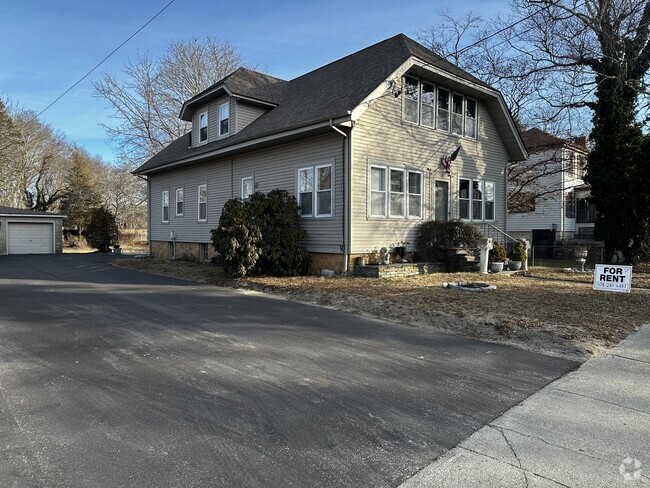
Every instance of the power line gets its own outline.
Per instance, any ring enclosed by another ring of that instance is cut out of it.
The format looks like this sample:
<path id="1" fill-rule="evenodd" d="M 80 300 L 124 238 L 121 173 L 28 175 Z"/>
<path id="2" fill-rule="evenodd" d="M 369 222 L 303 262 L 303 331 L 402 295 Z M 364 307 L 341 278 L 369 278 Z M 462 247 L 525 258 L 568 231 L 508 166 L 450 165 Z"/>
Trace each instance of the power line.
<path id="1" fill-rule="evenodd" d="M 145 28 L 169 7 L 176 0 L 171 0 L 143 25 L 106 56 L 90 70 L 77 81 L 62 93 L 53 101 L 35 116 L 39 117 L 79 84 L 90 75 L 99 67 L 121 48 Z"/>

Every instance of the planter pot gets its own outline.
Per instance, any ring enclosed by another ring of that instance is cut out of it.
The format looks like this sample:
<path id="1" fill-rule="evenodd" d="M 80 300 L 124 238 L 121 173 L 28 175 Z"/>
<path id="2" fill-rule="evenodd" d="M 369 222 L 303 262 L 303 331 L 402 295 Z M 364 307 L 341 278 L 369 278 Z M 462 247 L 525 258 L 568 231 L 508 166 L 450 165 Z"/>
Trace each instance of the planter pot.
<path id="1" fill-rule="evenodd" d="M 366 265 L 366 260 L 365 256 L 357 256 L 355 260 L 355 266 L 360 267 L 362 267 Z"/>
<path id="2" fill-rule="evenodd" d="M 502 262 L 491 262 L 490 265 L 490 271 L 494 273 L 497 273 L 503 271 L 504 265 L 504 263 Z"/>
<path id="3" fill-rule="evenodd" d="M 516 271 L 521 269 L 522 265 L 522 262 L 520 261 L 514 261 L 510 260 L 508 264 L 508 269 L 512 271 Z"/>
<path id="4" fill-rule="evenodd" d="M 588 250 L 578 249 L 576 250 L 574 250 L 574 257 L 577 259 L 582 259 L 586 258 L 588 254 Z"/>

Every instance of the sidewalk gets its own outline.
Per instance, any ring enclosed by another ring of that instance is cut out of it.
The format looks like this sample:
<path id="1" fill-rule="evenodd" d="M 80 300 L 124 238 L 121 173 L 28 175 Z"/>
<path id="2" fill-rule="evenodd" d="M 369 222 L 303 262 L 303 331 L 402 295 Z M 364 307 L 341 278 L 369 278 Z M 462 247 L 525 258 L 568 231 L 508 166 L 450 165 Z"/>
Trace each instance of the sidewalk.
<path id="1" fill-rule="evenodd" d="M 577 488 L 650 486 L 650 323 L 606 354 L 589 360 L 577 370 L 552 383 L 493 421 L 402 484 L 399 488 L 442 487 L 566 487 Z"/>

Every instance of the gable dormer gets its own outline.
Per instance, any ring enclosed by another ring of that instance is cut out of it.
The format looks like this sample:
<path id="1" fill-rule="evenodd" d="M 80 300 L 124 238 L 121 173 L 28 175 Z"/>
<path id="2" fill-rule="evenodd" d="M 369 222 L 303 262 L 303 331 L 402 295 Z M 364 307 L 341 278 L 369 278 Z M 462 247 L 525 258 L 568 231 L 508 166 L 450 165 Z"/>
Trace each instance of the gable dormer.
<path id="1" fill-rule="evenodd" d="M 181 110 L 180 118 L 192 123 L 191 145 L 195 147 L 229 137 L 244 129 L 248 125 L 269 110 L 277 106 L 284 93 L 285 81 L 244 68 L 240 68 L 211 87 L 185 102 Z"/>

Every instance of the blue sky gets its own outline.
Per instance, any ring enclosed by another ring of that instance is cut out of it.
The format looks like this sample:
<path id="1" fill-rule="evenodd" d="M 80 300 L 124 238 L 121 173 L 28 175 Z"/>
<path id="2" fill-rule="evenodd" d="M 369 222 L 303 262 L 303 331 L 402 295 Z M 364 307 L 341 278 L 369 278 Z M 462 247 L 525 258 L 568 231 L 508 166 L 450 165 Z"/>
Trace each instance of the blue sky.
<path id="1" fill-rule="evenodd" d="M 446 7 L 459 16 L 470 10 L 488 16 L 507 9 L 507 0 L 489 0 L 478 4 L 469 0 L 457 0 L 451 7 L 448 3 L 420 0 L 402 2 L 379 0 L 334 0 L 325 2 L 293 1 L 287 0 L 226 2 L 176 0 L 171 6 L 85 80 L 41 116 L 42 120 L 63 131 L 68 138 L 108 161 L 114 161 L 114 155 L 100 122 L 110 122 L 107 103 L 93 96 L 93 82 L 104 72 L 118 73 L 126 60 L 141 52 L 161 53 L 172 40 L 204 37 L 210 35 L 234 44 L 247 63 L 264 67 L 274 76 L 289 79 L 401 32 L 412 37 L 421 29 L 437 22 L 437 12 Z M 38 113 L 166 5 L 169 0 L 44 0 L 25 1 L 0 0 L 2 42 L 0 48 L 0 97 Z"/>

